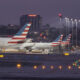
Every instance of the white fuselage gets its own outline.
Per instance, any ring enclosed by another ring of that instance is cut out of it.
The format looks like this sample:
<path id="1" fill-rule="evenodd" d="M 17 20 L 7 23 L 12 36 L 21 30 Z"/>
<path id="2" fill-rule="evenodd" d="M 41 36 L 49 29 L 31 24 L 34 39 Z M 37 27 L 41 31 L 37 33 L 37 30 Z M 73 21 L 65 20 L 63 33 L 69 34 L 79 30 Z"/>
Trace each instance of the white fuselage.
<path id="1" fill-rule="evenodd" d="M 24 46 L 24 48 L 37 49 L 48 49 L 54 47 L 54 46 L 58 46 L 60 44 L 56 45 L 55 43 L 53 47 L 53 44 L 51 43 L 42 43 L 44 42 L 37 43 L 33 42 L 35 43 L 24 43 L 20 46 L 23 48 Z"/>
<path id="2" fill-rule="evenodd" d="M 32 47 L 32 49 L 47 49 L 52 47 L 51 44 L 52 43 L 35 43 L 35 46 Z"/>
<path id="3" fill-rule="evenodd" d="M 7 38 L 0 38 L 0 48 L 17 48 L 22 44 L 11 44 L 7 43 L 13 38 L 9 38 L 5 37 Z"/>
<path id="4" fill-rule="evenodd" d="M 0 48 L 19 48 L 20 50 L 21 45 L 24 44 L 24 43 L 23 43 L 15 44 L 11 44 L 7 43 L 13 38 L 9 38 L 5 37 L 6 38 L 3 37 L 1 38 L 0 39 Z M 25 42 L 26 43 L 31 42 L 32 42 L 32 39 L 28 38 L 29 39 L 24 40 Z M 24 45 L 23 48 L 24 50 Z"/>
<path id="5" fill-rule="evenodd" d="M 6 38 L 8 37 L 4 38 L 0 38 L 0 47 L 3 46 L 8 46 L 9 45 L 8 42 L 9 40 L 10 42 L 11 38 Z"/>
<path id="6" fill-rule="evenodd" d="M 25 40 L 27 41 L 21 44 L 10 44 L 7 42 L 11 40 L 11 38 L 0 38 L 0 48 L 4 48 L 7 47 L 5 48 L 11 47 L 9 48 L 13 47 L 11 48 L 17 48 L 15 47 L 22 49 L 26 48 L 35 49 L 47 49 L 55 47 L 54 46 L 58 46 L 59 44 L 56 45 L 56 44 L 53 45 L 51 42 L 47 43 L 39 42 L 41 43 L 37 42 L 32 43 L 34 42 L 26 42 L 30 40 Z M 53 43 L 54 43 L 54 42 L 53 41 Z"/>

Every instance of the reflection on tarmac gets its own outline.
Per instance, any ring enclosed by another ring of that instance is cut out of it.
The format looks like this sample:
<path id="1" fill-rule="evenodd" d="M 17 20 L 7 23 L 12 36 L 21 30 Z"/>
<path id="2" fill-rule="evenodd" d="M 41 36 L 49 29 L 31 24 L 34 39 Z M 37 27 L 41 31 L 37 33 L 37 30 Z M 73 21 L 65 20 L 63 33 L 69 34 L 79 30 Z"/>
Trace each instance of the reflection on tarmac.
<path id="1" fill-rule="evenodd" d="M 4 55 L 4 57 L 0 57 L 0 78 L 6 77 L 10 77 L 8 78 L 13 77 L 37 77 L 52 78 L 60 77 L 69 78 L 75 78 L 79 77 L 80 79 L 80 64 L 79 66 L 80 62 L 77 60 L 80 60 L 80 54 L 71 54 L 67 56 L 66 56 L 62 54 L 52 54 L 54 55 L 50 54 L 29 54 L 31 55 L 27 54 L 17 54 L 19 53 L 15 54 L 9 53 L 10 54 L 6 53 L 8 54 L 2 53 L 4 54 L 0 54 L 0 55 Z M 74 64 L 74 63 L 78 65 L 78 66 L 72 64 Z M 79 62 L 76 62 L 77 61 Z"/>

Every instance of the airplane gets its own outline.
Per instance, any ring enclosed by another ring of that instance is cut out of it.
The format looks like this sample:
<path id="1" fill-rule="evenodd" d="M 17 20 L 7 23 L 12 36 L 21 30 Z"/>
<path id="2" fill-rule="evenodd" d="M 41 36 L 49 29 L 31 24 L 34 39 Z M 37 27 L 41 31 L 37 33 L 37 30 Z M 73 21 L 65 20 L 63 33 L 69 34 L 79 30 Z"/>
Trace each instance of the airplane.
<path id="1" fill-rule="evenodd" d="M 62 40 L 63 36 L 64 35 L 59 35 L 57 39 L 55 41 L 51 42 L 45 42 L 47 43 L 40 42 L 36 43 L 38 42 L 34 43 L 36 42 L 32 43 L 34 42 L 30 43 L 24 43 L 21 45 L 21 49 L 24 48 L 25 48 L 31 51 L 32 50 L 36 49 L 41 50 L 42 49 L 44 51 L 47 49 L 59 46 Z"/>
<path id="2" fill-rule="evenodd" d="M 68 51 L 70 50 L 71 46 L 70 44 L 71 34 L 70 34 L 66 36 L 63 41 L 62 41 L 60 46 L 62 51 Z M 69 52 L 67 52 L 67 53 L 68 53 Z"/>
<path id="3" fill-rule="evenodd" d="M 61 43 L 61 47 L 65 47 L 69 45 L 70 44 L 71 34 L 69 34 L 69 35 L 65 37 L 65 38 Z"/>
<path id="4" fill-rule="evenodd" d="M 0 48 L 6 48 L 11 47 L 9 48 L 14 48 L 18 47 L 19 48 L 21 44 L 22 44 L 27 40 L 26 37 L 28 34 L 28 32 L 31 26 L 31 22 L 27 23 L 17 32 L 19 33 L 17 33 L 11 38 L 4 37 L 0 37 Z M 29 41 L 29 40 L 28 39 L 28 41 Z"/>

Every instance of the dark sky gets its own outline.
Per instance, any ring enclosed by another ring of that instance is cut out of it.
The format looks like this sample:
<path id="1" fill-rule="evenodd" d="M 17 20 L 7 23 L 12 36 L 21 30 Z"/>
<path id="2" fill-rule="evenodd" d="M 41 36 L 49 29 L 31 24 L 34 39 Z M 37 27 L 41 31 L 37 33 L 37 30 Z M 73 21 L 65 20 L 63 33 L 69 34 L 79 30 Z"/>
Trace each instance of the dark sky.
<path id="1" fill-rule="evenodd" d="M 47 24 L 47 23 L 51 24 L 51 25 L 55 23 L 55 20 L 59 17 L 57 16 L 59 12 L 60 13 L 61 13 L 65 16 L 73 17 L 74 18 L 78 18 L 79 20 L 80 16 L 80 0 L 0 0 L 0 24 L 6 24 L 4 25 L 11 24 L 20 24 L 19 21 L 20 16 L 26 14 L 31 14 L 29 13 L 33 14 L 32 13 L 41 15 L 43 18 L 43 24 Z"/>

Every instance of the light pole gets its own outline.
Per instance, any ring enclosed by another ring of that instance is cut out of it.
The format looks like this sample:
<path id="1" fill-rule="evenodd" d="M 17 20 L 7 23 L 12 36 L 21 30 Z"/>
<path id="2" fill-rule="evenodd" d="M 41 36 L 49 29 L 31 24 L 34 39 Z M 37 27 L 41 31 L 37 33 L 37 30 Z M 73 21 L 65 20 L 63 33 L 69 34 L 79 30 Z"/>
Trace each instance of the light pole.
<path id="1" fill-rule="evenodd" d="M 66 37 L 67 35 L 67 17 L 65 17 L 66 27 Z"/>
<path id="2" fill-rule="evenodd" d="M 72 45 L 73 43 L 73 32 L 74 22 L 72 18 L 71 18 L 72 30 Z"/>
<path id="3" fill-rule="evenodd" d="M 76 31 L 76 48 L 77 46 L 77 27 L 78 23 L 77 19 L 75 19 Z"/>
<path id="4" fill-rule="evenodd" d="M 62 26 L 62 14 L 60 13 L 58 14 L 60 21 L 60 26 Z M 60 35 L 61 33 L 61 28 L 59 28 L 60 30 Z"/>
<path id="5" fill-rule="evenodd" d="M 79 24 L 80 27 L 80 20 L 78 20 Z"/>
<path id="6" fill-rule="evenodd" d="M 62 15 L 60 12 L 58 15 L 60 19 L 60 23 L 61 23 Z"/>
<path id="7" fill-rule="evenodd" d="M 66 37 L 68 33 L 69 35 L 69 31 L 70 23 L 70 19 L 67 17 L 65 17 L 66 23 Z M 68 46 L 68 50 L 70 50 L 69 44 Z"/>
<path id="8" fill-rule="evenodd" d="M 77 21 L 80 23 L 80 20 Z"/>
<path id="9" fill-rule="evenodd" d="M 69 35 L 69 30 L 70 22 L 68 17 L 67 20 L 67 21 L 68 33 Z"/>
<path id="10" fill-rule="evenodd" d="M 68 17 L 65 17 L 66 25 L 66 35 L 69 34 L 69 29 L 68 29 L 70 25 L 70 22 Z"/>

